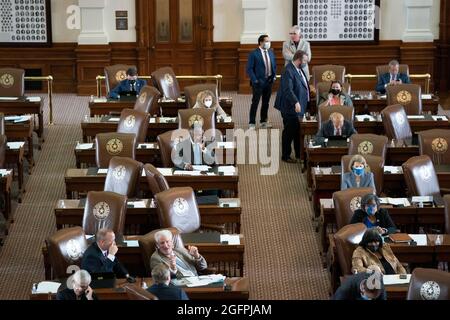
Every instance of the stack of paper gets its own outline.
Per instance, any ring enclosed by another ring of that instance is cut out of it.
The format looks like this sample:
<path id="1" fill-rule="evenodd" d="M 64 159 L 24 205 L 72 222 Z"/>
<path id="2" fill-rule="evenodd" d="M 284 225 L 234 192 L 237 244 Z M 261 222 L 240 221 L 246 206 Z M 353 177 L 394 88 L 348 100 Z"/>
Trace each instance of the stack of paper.
<path id="1" fill-rule="evenodd" d="M 403 173 L 402 168 L 401 166 L 384 166 L 384 172 L 387 173 L 385 172 L 390 172 L 392 174 L 401 174 Z"/>
<path id="2" fill-rule="evenodd" d="M 426 246 L 427 244 L 427 235 L 425 234 L 409 234 L 410 237 L 416 242 L 418 246 Z"/>
<path id="3" fill-rule="evenodd" d="M 170 168 L 157 168 L 157 169 L 162 175 L 167 176 L 171 176 L 172 174 L 172 169 Z"/>
<path id="4" fill-rule="evenodd" d="M 139 144 L 138 145 L 138 149 L 153 149 L 155 148 L 155 144 L 151 143 L 141 143 Z"/>
<path id="5" fill-rule="evenodd" d="M 107 102 L 107 98 L 106 97 L 103 97 L 99 98 L 94 98 L 93 101 L 95 103 L 103 103 Z"/>
<path id="6" fill-rule="evenodd" d="M 232 117 L 225 117 L 223 118 L 225 123 L 231 123 L 232 121 Z"/>
<path id="7" fill-rule="evenodd" d="M 76 147 L 77 150 L 87 150 L 92 149 L 94 148 L 94 144 L 92 143 L 80 143 L 82 144 L 78 144 Z"/>
<path id="8" fill-rule="evenodd" d="M 239 235 L 235 235 L 221 234 L 220 237 L 220 241 L 221 243 L 226 242 L 230 245 L 240 245 L 240 240 Z"/>
<path id="9" fill-rule="evenodd" d="M 211 167 L 207 165 L 194 165 L 192 166 L 194 171 L 209 171 L 207 170 L 211 169 Z"/>
<path id="10" fill-rule="evenodd" d="M 180 279 L 175 279 L 171 280 L 172 283 L 177 286 L 197 287 L 209 285 L 210 284 L 224 282 L 224 281 L 226 277 L 220 274 L 216 275 L 207 275 L 195 277 L 187 277 Z"/>
<path id="11" fill-rule="evenodd" d="M 20 99 L 17 97 L 0 97 L 0 100 L 9 101 L 14 101 Z"/>
<path id="12" fill-rule="evenodd" d="M 21 116 L 5 116 L 4 119 L 6 121 L 14 121 L 21 118 Z"/>
<path id="13" fill-rule="evenodd" d="M 181 170 L 177 170 L 173 172 L 173 175 L 180 175 L 195 176 L 199 176 L 201 175 L 201 171 L 187 171 Z"/>
<path id="14" fill-rule="evenodd" d="M 412 198 L 412 202 L 414 203 L 433 202 L 433 196 L 413 196 Z"/>
<path id="15" fill-rule="evenodd" d="M 225 176 L 226 175 L 234 175 L 236 172 L 236 168 L 233 166 L 219 166 L 218 168 L 218 172 L 223 172 Z"/>
<path id="16" fill-rule="evenodd" d="M 369 119 L 369 121 L 376 121 L 376 118 L 371 115 L 355 115 L 356 120 L 359 121 L 367 121 L 364 119 Z"/>
<path id="17" fill-rule="evenodd" d="M 27 100 L 31 102 L 39 102 L 41 101 L 41 97 L 35 96 L 33 97 L 27 97 Z"/>
<path id="18" fill-rule="evenodd" d="M 411 205 L 408 199 L 406 198 L 391 198 L 387 197 L 389 198 L 379 198 L 381 204 L 400 205 L 407 207 Z"/>
<path id="19" fill-rule="evenodd" d="M 421 99 L 425 100 L 432 99 L 432 95 L 430 94 L 422 94 L 421 97 Z"/>
<path id="20" fill-rule="evenodd" d="M 62 284 L 58 282 L 44 281 L 39 283 L 37 288 L 36 293 L 39 294 L 53 293 L 53 294 L 57 293 L 58 289 L 61 285 Z"/>
<path id="21" fill-rule="evenodd" d="M 394 274 L 396 275 L 383 275 L 383 282 L 385 286 L 392 285 L 405 284 L 410 284 L 411 274 L 407 274 L 406 277 L 406 279 L 400 279 L 400 275 L 398 274 Z"/>
<path id="22" fill-rule="evenodd" d="M 156 118 L 153 117 L 149 119 L 149 123 L 156 123 Z"/>
<path id="23" fill-rule="evenodd" d="M 226 205 L 229 207 L 239 207 L 240 205 L 240 199 L 236 198 L 219 198 L 219 205 L 220 207 L 224 207 Z"/>
<path id="24" fill-rule="evenodd" d="M 108 172 L 108 168 L 100 168 L 99 170 L 98 168 L 97 174 L 107 174 Z"/>
<path id="25" fill-rule="evenodd" d="M 120 118 L 115 117 L 111 117 L 111 118 L 107 120 L 110 122 L 119 122 L 120 120 Z"/>
<path id="26" fill-rule="evenodd" d="M 139 201 L 128 201 L 128 204 L 130 204 L 134 206 L 134 208 L 146 208 L 146 204 L 145 200 L 141 200 Z"/>
<path id="27" fill-rule="evenodd" d="M 438 119 L 441 121 L 448 121 L 448 118 L 444 115 L 432 115 L 432 117 L 434 121 L 438 121 Z"/>
<path id="28" fill-rule="evenodd" d="M 125 243 L 127 247 L 139 247 L 139 243 L 138 240 L 124 240 Z"/>
<path id="29" fill-rule="evenodd" d="M 24 147 L 25 142 L 7 142 L 7 145 L 9 149 L 20 149 L 23 145 Z"/>
<path id="30" fill-rule="evenodd" d="M 423 115 L 408 115 L 407 118 L 411 120 L 415 120 L 420 119 L 418 120 L 422 119 L 425 119 L 425 116 Z"/>
<path id="31" fill-rule="evenodd" d="M 320 206 L 324 208 L 334 208 L 334 204 L 333 199 L 322 199 L 324 198 L 320 199 Z"/>

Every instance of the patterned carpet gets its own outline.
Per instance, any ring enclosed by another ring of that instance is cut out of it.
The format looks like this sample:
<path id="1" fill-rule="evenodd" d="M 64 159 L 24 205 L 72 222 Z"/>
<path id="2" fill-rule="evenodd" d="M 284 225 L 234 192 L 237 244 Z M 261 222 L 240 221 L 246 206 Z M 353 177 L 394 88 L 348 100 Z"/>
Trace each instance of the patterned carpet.
<path id="1" fill-rule="evenodd" d="M 261 165 L 239 165 L 240 193 L 243 208 L 242 221 L 242 231 L 245 236 L 245 275 L 250 279 L 251 299 L 327 299 L 327 275 L 321 264 L 318 236 L 314 231 L 312 220 L 312 209 L 307 195 L 305 181 L 298 165 L 280 163 L 278 174 L 264 177 L 260 173 Z M 11 226 L 9 235 L 0 251 L 0 299 L 28 299 L 32 283 L 44 280 L 43 263 L 41 249 L 45 239 L 56 230 L 53 210 L 57 200 L 65 197 L 64 176 L 65 169 L 76 166 L 73 148 L 77 140 L 81 140 L 80 122 L 88 110 L 87 106 L 88 98 L 71 95 L 55 95 L 54 100 L 55 125 L 47 127 L 45 131 L 46 139 L 41 151 L 35 154 L 36 165 L 31 176 L 26 178 L 26 192 L 15 212 L 15 223 Z M 233 116 L 237 128 L 247 129 L 247 119 L 251 96 L 247 95 L 238 95 L 231 92 L 227 95 L 234 97 Z M 269 117 L 275 128 L 281 128 L 281 119 L 278 112 L 271 107 Z M 257 149 L 253 143 L 250 153 L 256 153 Z M 47 107 L 45 117 L 47 122 L 48 112 Z"/>

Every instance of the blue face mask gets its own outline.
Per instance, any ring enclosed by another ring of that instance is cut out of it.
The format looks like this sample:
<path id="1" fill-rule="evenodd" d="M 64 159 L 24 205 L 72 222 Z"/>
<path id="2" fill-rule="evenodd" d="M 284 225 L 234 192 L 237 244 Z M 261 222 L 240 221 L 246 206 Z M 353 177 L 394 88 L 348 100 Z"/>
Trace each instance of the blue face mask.
<path id="1" fill-rule="evenodd" d="M 358 176 L 362 176 L 364 174 L 364 170 L 363 166 L 362 168 L 357 168 L 353 167 L 352 170 L 354 174 Z"/>
<path id="2" fill-rule="evenodd" d="M 367 206 L 366 208 L 366 212 L 370 215 L 374 215 L 376 212 L 377 207 L 375 206 L 374 206 L 370 205 L 372 206 Z"/>

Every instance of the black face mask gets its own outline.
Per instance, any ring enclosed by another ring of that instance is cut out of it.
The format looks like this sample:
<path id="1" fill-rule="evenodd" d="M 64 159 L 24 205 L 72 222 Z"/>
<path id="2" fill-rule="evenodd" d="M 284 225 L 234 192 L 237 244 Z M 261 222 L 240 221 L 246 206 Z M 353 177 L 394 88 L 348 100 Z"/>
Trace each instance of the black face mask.
<path id="1" fill-rule="evenodd" d="M 378 251 L 379 249 L 379 245 L 367 245 L 367 249 L 374 253 Z"/>
<path id="2" fill-rule="evenodd" d="M 334 95 L 338 95 L 342 92 L 340 90 L 336 89 L 331 89 L 330 92 Z"/>

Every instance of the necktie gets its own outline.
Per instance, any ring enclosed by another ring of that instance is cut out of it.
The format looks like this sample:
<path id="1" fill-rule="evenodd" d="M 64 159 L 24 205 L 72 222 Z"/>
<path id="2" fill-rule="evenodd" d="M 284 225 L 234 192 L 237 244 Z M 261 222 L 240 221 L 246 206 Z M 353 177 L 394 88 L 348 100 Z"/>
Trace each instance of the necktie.
<path id="1" fill-rule="evenodd" d="M 267 79 L 270 76 L 269 61 L 267 50 L 264 50 L 264 54 L 265 70 L 265 75 Z"/>
<path id="2" fill-rule="evenodd" d="M 194 156 L 194 164 L 196 165 L 200 165 L 202 164 L 202 160 L 201 149 L 200 144 L 196 143 L 195 142 L 193 146 Z"/>
<path id="3" fill-rule="evenodd" d="M 336 128 L 336 136 L 341 136 L 341 128 Z"/>

